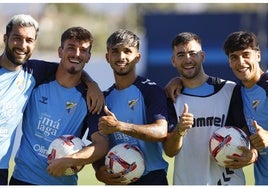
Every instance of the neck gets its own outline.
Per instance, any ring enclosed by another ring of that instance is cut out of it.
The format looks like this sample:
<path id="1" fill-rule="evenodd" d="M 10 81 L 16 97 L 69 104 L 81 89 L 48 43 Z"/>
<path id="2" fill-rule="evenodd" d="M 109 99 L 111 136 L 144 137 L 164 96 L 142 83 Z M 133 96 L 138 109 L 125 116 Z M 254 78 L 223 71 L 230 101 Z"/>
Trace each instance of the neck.
<path id="1" fill-rule="evenodd" d="M 56 73 L 56 80 L 57 80 L 59 84 L 66 88 L 69 88 L 77 86 L 81 81 L 81 75 L 82 75 L 80 71 L 80 73 L 72 74 L 69 73 L 65 71 L 61 71 L 63 70 L 59 68 L 61 67 L 59 66 Z"/>
<path id="2" fill-rule="evenodd" d="M 243 86 L 244 84 L 245 88 L 250 88 L 256 84 L 260 79 L 262 75 L 264 72 L 265 71 L 263 71 L 260 69 L 259 69 L 254 76 L 250 79 L 246 80 L 242 80 Z"/>
<path id="3" fill-rule="evenodd" d="M 200 86 L 206 82 L 209 77 L 207 74 L 203 73 L 201 75 L 194 78 L 189 79 L 182 77 L 182 80 L 184 87 L 191 88 L 195 88 Z"/>
<path id="4" fill-rule="evenodd" d="M 137 76 L 134 74 L 128 74 L 130 75 L 125 75 L 123 76 L 119 75 L 115 75 L 115 82 L 116 82 L 115 84 L 117 89 L 120 90 L 124 89 L 128 87 L 134 83 L 136 79 Z"/>

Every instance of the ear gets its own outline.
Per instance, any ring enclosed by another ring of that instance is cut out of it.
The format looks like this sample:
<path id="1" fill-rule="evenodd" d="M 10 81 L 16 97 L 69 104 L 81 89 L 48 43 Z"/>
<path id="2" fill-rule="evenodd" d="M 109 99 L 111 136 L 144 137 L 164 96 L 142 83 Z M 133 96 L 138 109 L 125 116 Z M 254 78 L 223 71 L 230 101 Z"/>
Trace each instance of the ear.
<path id="1" fill-rule="evenodd" d="M 171 60 L 171 62 L 174 68 L 175 67 L 176 69 L 175 59 L 174 55 L 172 55 Z"/>
<path id="2" fill-rule="evenodd" d="M 89 52 L 89 55 L 88 55 L 86 63 L 88 63 L 91 57 L 91 52 Z"/>
<path id="3" fill-rule="evenodd" d="M 205 61 L 205 55 L 206 55 L 204 51 L 201 51 L 200 54 L 202 58 L 203 61 L 201 62 L 204 63 Z"/>
<path id="4" fill-rule="evenodd" d="M 59 58 L 62 58 L 62 50 L 63 50 L 61 46 L 59 47 L 58 48 L 58 54 Z"/>
<path id="5" fill-rule="evenodd" d="M 105 55 L 106 61 L 109 65 L 110 64 L 109 61 L 109 54 L 107 52 Z"/>
<path id="6" fill-rule="evenodd" d="M 7 38 L 8 38 L 6 34 L 4 34 L 3 37 L 4 44 L 5 43 L 7 42 Z"/>
<path id="7" fill-rule="evenodd" d="M 141 53 L 137 53 L 136 57 L 135 60 L 136 58 L 136 63 L 138 63 L 139 62 L 141 57 Z"/>
<path id="8" fill-rule="evenodd" d="M 257 50 L 258 62 L 262 61 L 261 60 L 261 54 L 260 49 L 258 52 Z"/>

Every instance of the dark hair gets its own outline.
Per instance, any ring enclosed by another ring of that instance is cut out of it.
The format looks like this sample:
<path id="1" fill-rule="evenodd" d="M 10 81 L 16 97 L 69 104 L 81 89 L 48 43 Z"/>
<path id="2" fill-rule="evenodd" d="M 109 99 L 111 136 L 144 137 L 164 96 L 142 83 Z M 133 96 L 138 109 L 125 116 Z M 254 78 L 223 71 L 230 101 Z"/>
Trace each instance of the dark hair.
<path id="1" fill-rule="evenodd" d="M 172 39 L 172 43 L 171 46 L 173 50 L 174 48 L 174 47 L 180 44 L 186 44 L 193 40 L 197 41 L 201 46 L 201 40 L 199 36 L 193 33 L 189 32 L 183 32 L 178 34 L 177 34 L 173 40 Z"/>
<path id="2" fill-rule="evenodd" d="M 259 51 L 260 49 L 258 40 L 255 34 L 251 32 L 243 31 L 236 31 L 238 32 L 234 32 L 229 35 L 224 43 L 223 49 L 225 53 L 228 57 L 229 53 L 231 53 L 235 51 L 243 50 L 249 48 Z"/>
<path id="3" fill-rule="evenodd" d="M 38 23 L 32 16 L 24 14 L 19 14 L 14 16 L 13 16 L 6 26 L 6 35 L 9 36 L 11 32 L 14 25 L 18 25 L 22 27 L 29 27 L 33 26 L 35 28 L 36 32 L 35 38 L 36 40 L 38 35 L 39 29 L 39 25 Z"/>
<path id="4" fill-rule="evenodd" d="M 91 33 L 86 29 L 82 27 L 72 27 L 70 28 L 65 31 L 64 32 L 61 37 L 61 45 L 63 48 L 64 43 L 66 40 L 71 39 L 82 41 L 88 41 L 90 42 L 90 46 L 89 51 L 89 53 L 91 49 L 93 44 L 93 37 Z"/>
<path id="5" fill-rule="evenodd" d="M 139 51 L 140 40 L 139 37 L 132 32 L 124 29 L 120 29 L 116 31 L 107 39 L 106 45 L 107 49 L 107 50 L 111 47 L 117 45 L 123 44 L 124 45 L 128 45 L 132 47 L 136 47 Z"/>

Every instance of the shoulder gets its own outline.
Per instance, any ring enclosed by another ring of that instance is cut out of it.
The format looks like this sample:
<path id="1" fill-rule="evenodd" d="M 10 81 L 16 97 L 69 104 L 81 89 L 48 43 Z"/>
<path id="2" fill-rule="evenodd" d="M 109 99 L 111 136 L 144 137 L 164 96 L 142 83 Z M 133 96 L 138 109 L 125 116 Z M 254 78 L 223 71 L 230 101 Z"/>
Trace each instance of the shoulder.
<path id="1" fill-rule="evenodd" d="M 152 90 L 156 91 L 154 90 L 160 90 L 160 91 L 164 89 L 160 87 L 157 83 L 153 81 L 148 78 L 143 78 L 145 77 L 138 76 L 135 81 L 133 85 L 134 85 L 140 89 L 141 90 L 148 90 L 148 91 Z"/>
<path id="2" fill-rule="evenodd" d="M 267 91 L 268 85 L 268 72 L 264 72 L 266 73 L 263 73 L 261 77 L 260 78 L 260 79 L 256 84 L 263 88 Z"/>
<path id="3" fill-rule="evenodd" d="M 214 91 L 216 92 L 220 91 L 224 86 L 227 90 L 228 88 L 232 90 L 233 90 L 233 89 L 236 85 L 236 83 L 232 81 L 222 79 L 218 77 L 216 77 L 210 76 L 207 82 L 209 84 L 214 86 Z"/>

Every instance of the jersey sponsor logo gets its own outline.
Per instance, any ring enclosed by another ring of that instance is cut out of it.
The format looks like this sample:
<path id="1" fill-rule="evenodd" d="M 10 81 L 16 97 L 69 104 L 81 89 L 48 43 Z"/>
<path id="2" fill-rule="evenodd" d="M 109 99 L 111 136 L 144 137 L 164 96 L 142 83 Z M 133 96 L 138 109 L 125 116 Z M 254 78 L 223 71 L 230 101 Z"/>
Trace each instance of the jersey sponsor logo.
<path id="1" fill-rule="evenodd" d="M 42 115 L 39 119 L 37 127 L 37 130 L 40 132 L 36 134 L 43 136 L 41 135 L 43 135 L 47 137 L 51 135 L 57 136 L 57 132 L 60 126 L 60 121 L 61 121 L 60 119 L 55 121 L 49 117 L 45 115 Z"/>
<path id="2" fill-rule="evenodd" d="M 0 120 L 1 121 L 0 124 L 5 123 L 3 122 L 2 121 L 7 121 L 3 118 L 10 118 L 16 116 L 17 107 L 18 108 L 19 108 L 16 102 L 14 101 L 9 101 L 11 102 L 7 101 L 7 102 L 1 100 L 0 103 L 0 115 L 2 119 L 3 120 Z"/>
<path id="3" fill-rule="evenodd" d="M 67 101 L 66 104 L 66 109 L 68 114 L 73 113 L 75 110 L 77 106 L 77 103 Z"/>
<path id="4" fill-rule="evenodd" d="M 220 127 L 224 126 L 225 119 L 225 115 L 223 113 L 221 117 L 214 116 L 216 117 L 213 116 L 209 117 L 204 117 L 194 118 L 194 125 L 193 123 L 192 127 L 202 127 L 215 126 Z"/>
<path id="5" fill-rule="evenodd" d="M 260 100 L 253 100 L 252 103 L 252 107 L 256 112 L 256 110 L 260 103 Z"/>
<path id="6" fill-rule="evenodd" d="M 33 146 L 33 150 L 37 152 L 38 154 L 39 155 L 46 158 L 47 157 L 47 153 L 46 155 L 47 152 L 47 149 L 45 148 L 46 147 L 38 144 L 34 144 Z"/>
<path id="7" fill-rule="evenodd" d="M 139 99 L 134 99 L 129 101 L 128 100 L 128 105 L 131 110 L 134 110 L 134 106 L 137 104 L 138 100 Z"/>
<path id="8" fill-rule="evenodd" d="M 9 135 L 9 132 L 7 128 L 1 127 L 0 128 L 0 137 L 5 137 Z"/>

